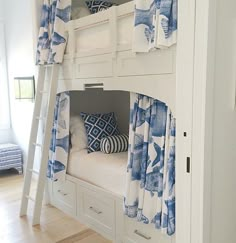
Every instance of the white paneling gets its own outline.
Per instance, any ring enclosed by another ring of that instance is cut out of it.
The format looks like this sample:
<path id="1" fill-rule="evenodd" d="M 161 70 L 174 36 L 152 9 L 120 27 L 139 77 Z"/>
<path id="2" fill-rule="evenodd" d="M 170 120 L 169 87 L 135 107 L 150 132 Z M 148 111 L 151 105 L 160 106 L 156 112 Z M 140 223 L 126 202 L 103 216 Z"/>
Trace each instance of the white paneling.
<path id="1" fill-rule="evenodd" d="M 117 61 L 118 65 L 118 76 L 148 75 L 163 74 L 169 74 L 173 73 L 175 69 L 174 64 L 175 66 L 175 53 L 173 50 L 174 48 L 166 50 L 158 50 L 154 52 L 146 53 L 135 54 L 130 52 L 130 51 L 118 53 L 118 57 Z"/>
<path id="2" fill-rule="evenodd" d="M 191 243 L 191 198 L 192 174 L 186 172 L 186 161 L 188 156 L 192 161 L 192 106 L 194 63 L 194 50 L 195 6 L 195 0 L 184 0 L 178 2 L 178 9 L 179 13 L 178 22 L 177 58 L 176 63 L 176 118 L 177 116 L 176 125 L 177 123 L 176 132 L 176 149 L 177 147 L 176 156 L 176 242 L 181 243 Z M 185 132 L 186 136 L 183 136 Z"/>

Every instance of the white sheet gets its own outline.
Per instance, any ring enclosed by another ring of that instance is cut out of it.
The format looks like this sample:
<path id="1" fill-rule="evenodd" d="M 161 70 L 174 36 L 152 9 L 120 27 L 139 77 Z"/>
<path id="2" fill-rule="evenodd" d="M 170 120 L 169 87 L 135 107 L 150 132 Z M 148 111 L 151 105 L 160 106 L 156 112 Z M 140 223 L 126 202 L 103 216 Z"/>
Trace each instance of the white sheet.
<path id="1" fill-rule="evenodd" d="M 68 174 L 88 182 L 119 195 L 123 196 L 125 189 L 125 177 L 127 165 L 127 152 L 109 154 L 105 154 L 102 152 L 95 152 L 88 154 L 86 149 L 79 152 L 71 152 L 70 155 L 67 171 Z"/>

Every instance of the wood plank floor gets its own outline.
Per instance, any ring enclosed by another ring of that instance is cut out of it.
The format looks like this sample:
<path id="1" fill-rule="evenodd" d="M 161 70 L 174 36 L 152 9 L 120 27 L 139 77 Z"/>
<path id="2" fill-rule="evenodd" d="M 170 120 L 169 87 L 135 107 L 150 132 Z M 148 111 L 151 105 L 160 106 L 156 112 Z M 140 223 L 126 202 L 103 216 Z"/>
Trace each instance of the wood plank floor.
<path id="1" fill-rule="evenodd" d="M 43 206 L 41 218 L 41 225 L 32 228 L 31 224 L 32 206 L 30 203 L 29 212 L 29 216 L 20 218 L 19 213 L 21 194 L 23 183 L 23 176 L 19 176 L 13 171 L 9 171 L 7 172 L 0 172 L 0 242 L 3 243 L 96 243 L 111 243 L 93 231 L 84 226 L 74 219 L 69 217 L 59 210 L 51 206 Z"/>

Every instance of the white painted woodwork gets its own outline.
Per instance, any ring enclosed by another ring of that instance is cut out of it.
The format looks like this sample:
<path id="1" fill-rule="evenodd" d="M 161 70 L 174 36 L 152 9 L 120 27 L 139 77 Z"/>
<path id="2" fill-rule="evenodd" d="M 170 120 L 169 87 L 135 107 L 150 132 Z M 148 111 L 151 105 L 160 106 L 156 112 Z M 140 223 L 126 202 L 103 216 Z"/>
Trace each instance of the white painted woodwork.
<path id="1" fill-rule="evenodd" d="M 134 16 L 134 2 L 132 1 L 127 3 L 77 20 L 69 21 L 67 29 L 69 33 L 69 38 L 67 47 L 59 77 L 59 86 L 57 92 L 62 92 L 68 90 L 84 90 L 87 84 L 96 84 L 101 83 L 105 90 L 120 90 L 138 92 L 144 94 L 149 95 L 167 103 L 175 113 L 176 84 L 175 70 L 176 58 L 176 46 L 163 50 L 158 50 L 148 53 L 132 53 L 131 49 L 132 43 L 132 36 Z"/>
<path id="2" fill-rule="evenodd" d="M 138 220 L 131 219 L 126 217 L 124 220 L 125 221 L 124 226 L 124 236 L 125 234 L 124 240 L 125 242 L 129 242 L 146 243 L 146 242 L 151 243 L 161 242 L 162 243 L 170 243 L 174 242 L 174 238 L 172 241 L 172 237 L 169 237 L 165 235 L 156 229 L 155 230 L 154 225 L 146 225 L 136 221 Z"/>
<path id="3" fill-rule="evenodd" d="M 80 214 L 84 221 L 103 232 L 107 235 L 111 235 L 110 236 L 113 240 L 115 237 L 115 203 L 113 198 L 106 195 L 105 196 L 97 193 L 97 191 L 81 186 L 79 186 L 78 189 L 78 197 L 81 197 L 80 203 L 81 203 L 79 206 Z"/>
<path id="4" fill-rule="evenodd" d="M 55 64 L 51 66 L 40 66 L 37 89 L 37 93 L 35 103 L 35 107 L 33 115 L 29 147 L 29 153 L 27 163 L 23 190 L 21 204 L 20 212 L 20 216 L 23 216 L 27 214 L 28 202 L 29 199 L 33 199 L 34 202 L 33 217 L 32 225 L 36 225 L 40 223 L 40 218 L 46 180 L 45 176 L 47 171 L 47 166 L 51 136 L 56 98 L 57 85 L 59 70 L 59 64 Z M 33 198 L 30 195 L 30 191 L 32 180 L 33 169 L 34 163 L 36 159 L 36 147 L 40 147 L 38 148 L 41 149 L 40 158 L 40 166 L 38 174 L 36 196 Z M 43 106 L 43 96 L 45 92 L 47 96 L 47 104 L 45 122 L 45 128 L 43 137 L 41 142 L 36 141 L 38 137 L 39 121 L 42 120 L 38 118 L 42 112 Z M 47 88 L 46 81 L 46 71 L 48 68 L 52 68 L 49 85 Z"/>
<path id="5" fill-rule="evenodd" d="M 147 242 L 154 243 L 158 242 L 165 243 L 175 243 L 175 236 L 169 237 L 159 231 L 160 230 L 155 229 L 153 225 L 145 225 L 132 219 L 128 219 L 123 212 L 123 200 L 121 196 L 112 193 L 89 183 L 66 174 L 66 181 L 58 183 L 59 182 L 54 183 L 48 180 L 49 188 L 53 187 L 49 190 L 51 203 L 66 213 L 76 218 L 83 223 L 87 225 L 105 237 L 119 243 L 143 243 Z M 73 210 L 76 202 L 77 210 Z"/>
<path id="6" fill-rule="evenodd" d="M 141 53 L 137 54 L 133 53 L 130 51 L 119 52 L 118 54 L 117 61 L 117 76 L 128 76 L 151 75 L 157 75 L 170 74 L 174 73 L 175 69 L 175 52 L 173 52 L 173 48 L 169 48 L 171 49 L 154 51 L 149 53 Z"/>
<path id="7" fill-rule="evenodd" d="M 68 214 L 73 216 L 76 215 L 76 209 L 77 211 L 76 204 L 76 185 L 75 183 L 68 180 L 67 180 L 64 182 L 57 181 L 53 183 L 53 187 L 52 192 L 54 202 L 57 207 L 68 213 Z"/>
<path id="8" fill-rule="evenodd" d="M 95 57 L 91 57 L 77 58 L 75 62 L 75 78 L 95 78 L 108 77 L 112 77 L 113 75 L 113 66 L 112 59 L 111 55 L 107 54 L 108 55 L 100 55 Z"/>

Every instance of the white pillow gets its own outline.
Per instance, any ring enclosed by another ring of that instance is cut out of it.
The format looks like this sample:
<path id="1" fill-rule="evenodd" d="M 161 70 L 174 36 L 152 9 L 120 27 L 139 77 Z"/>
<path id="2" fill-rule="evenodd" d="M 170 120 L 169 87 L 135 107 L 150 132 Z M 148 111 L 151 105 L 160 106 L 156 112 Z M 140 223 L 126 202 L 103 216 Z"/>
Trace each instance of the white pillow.
<path id="1" fill-rule="evenodd" d="M 75 151 L 80 151 L 87 148 L 87 134 L 85 128 L 83 119 L 78 115 L 76 116 L 72 116 L 70 119 L 70 126 L 71 138 L 72 150 Z"/>
<path id="2" fill-rule="evenodd" d="M 88 8 L 82 6 L 78 6 L 80 7 L 72 8 L 71 16 L 72 20 L 78 19 L 89 15 L 91 14 Z"/>

